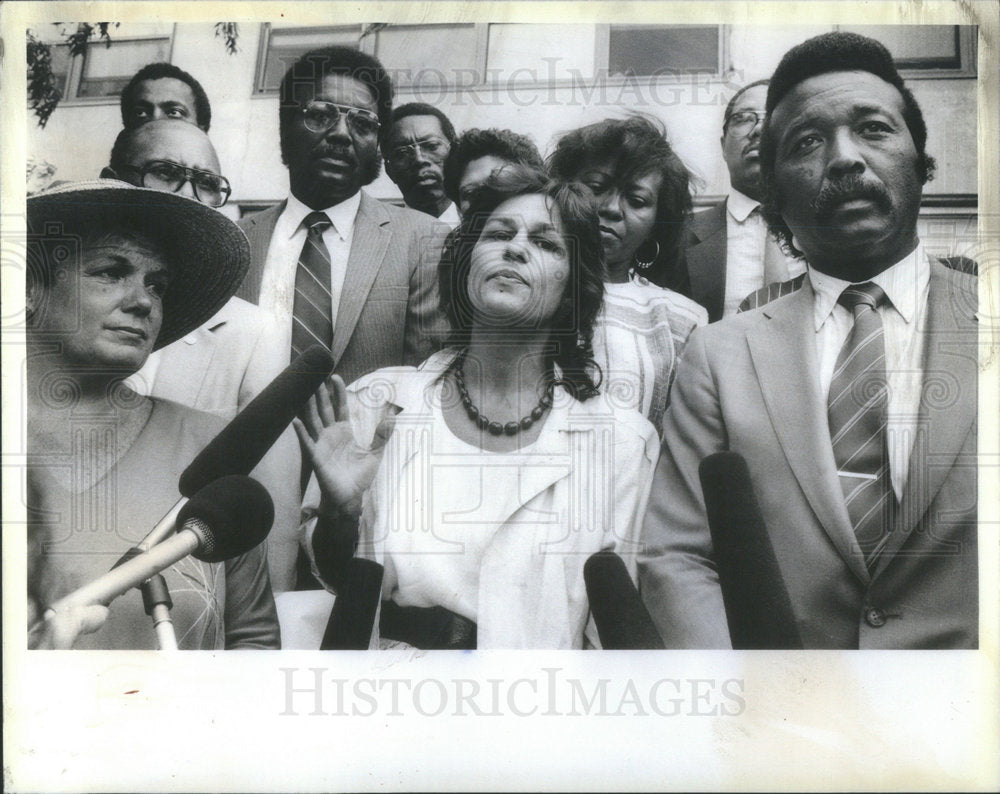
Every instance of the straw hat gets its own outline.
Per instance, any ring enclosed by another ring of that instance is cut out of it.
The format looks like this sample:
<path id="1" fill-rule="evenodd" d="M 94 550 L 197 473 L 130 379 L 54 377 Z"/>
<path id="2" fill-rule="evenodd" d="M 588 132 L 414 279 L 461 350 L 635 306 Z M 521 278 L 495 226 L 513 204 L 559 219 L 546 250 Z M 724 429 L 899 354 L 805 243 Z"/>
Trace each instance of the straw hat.
<path id="1" fill-rule="evenodd" d="M 233 295 L 245 276 L 250 262 L 250 248 L 246 237 L 235 223 L 216 210 L 184 196 L 134 186 L 115 180 L 96 180 L 66 184 L 27 198 L 28 230 L 33 236 L 66 234 L 77 235 L 106 227 L 133 229 L 161 245 L 170 265 L 170 276 L 163 302 L 163 324 L 153 349 L 158 349 L 184 336 L 212 317 Z"/>

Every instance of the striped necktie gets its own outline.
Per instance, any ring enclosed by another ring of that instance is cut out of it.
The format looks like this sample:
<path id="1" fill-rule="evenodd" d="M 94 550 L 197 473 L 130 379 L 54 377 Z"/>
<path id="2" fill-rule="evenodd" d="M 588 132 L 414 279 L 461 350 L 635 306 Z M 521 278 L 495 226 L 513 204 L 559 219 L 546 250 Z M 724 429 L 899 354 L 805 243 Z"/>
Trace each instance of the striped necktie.
<path id="1" fill-rule="evenodd" d="M 293 359 L 313 344 L 319 343 L 330 350 L 333 335 L 332 314 L 331 270 L 330 254 L 323 240 L 323 233 L 333 225 L 324 212 L 310 212 L 302 222 L 307 230 L 307 238 L 299 258 L 296 271 L 291 344 Z"/>
<path id="2" fill-rule="evenodd" d="M 887 300 L 885 293 L 875 284 L 869 282 L 847 287 L 837 301 L 854 313 L 854 325 L 837 359 L 828 397 L 829 429 L 840 481 L 850 517 L 867 565 L 871 571 L 889 536 L 896 507 L 888 462 L 887 427 L 888 399 L 882 319 L 876 308 Z"/>

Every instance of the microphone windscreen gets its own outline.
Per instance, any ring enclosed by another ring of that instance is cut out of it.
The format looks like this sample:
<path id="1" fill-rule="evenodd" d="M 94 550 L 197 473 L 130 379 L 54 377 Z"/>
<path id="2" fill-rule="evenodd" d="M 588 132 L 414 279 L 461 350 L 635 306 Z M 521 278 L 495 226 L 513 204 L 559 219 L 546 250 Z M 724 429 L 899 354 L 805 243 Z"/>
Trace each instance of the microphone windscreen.
<path id="1" fill-rule="evenodd" d="M 348 566 L 345 585 L 338 593 L 319 650 L 367 650 L 371 636 L 381 592 L 384 571 L 383 566 L 371 560 L 354 557 Z"/>
<path id="2" fill-rule="evenodd" d="M 802 645 L 790 599 L 755 495 L 746 461 L 737 452 L 720 452 L 706 457 L 698 467 L 733 649 L 800 649 Z"/>
<path id="3" fill-rule="evenodd" d="M 257 481 L 243 475 L 228 475 L 208 484 L 200 490 L 184 505 L 178 516 L 177 525 L 182 528 L 188 522 L 198 522 L 199 528 L 206 537 L 206 541 L 200 549 L 192 553 L 195 558 L 210 563 L 221 562 L 248 552 L 266 538 L 274 519 L 273 503 L 267 490 Z"/>
<path id="4" fill-rule="evenodd" d="M 664 644 L 628 572 L 623 560 L 614 551 L 606 550 L 592 554 L 584 564 L 584 579 L 590 607 L 600 639 L 602 647 L 607 650 L 646 649 L 664 649 Z"/>
<path id="5" fill-rule="evenodd" d="M 253 470 L 303 406 L 333 370 L 334 362 L 329 351 L 320 345 L 314 345 L 306 350 L 252 400 L 198 455 L 180 476 L 179 490 L 182 495 L 190 498 L 210 482 L 229 474 L 247 475 Z"/>

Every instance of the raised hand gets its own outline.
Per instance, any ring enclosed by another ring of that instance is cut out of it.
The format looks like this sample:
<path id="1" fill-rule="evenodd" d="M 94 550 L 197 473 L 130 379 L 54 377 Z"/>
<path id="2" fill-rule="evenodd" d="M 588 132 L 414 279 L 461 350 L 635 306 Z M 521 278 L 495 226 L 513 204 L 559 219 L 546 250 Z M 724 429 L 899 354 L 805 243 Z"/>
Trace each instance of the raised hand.
<path id="1" fill-rule="evenodd" d="M 363 448 L 356 443 L 352 430 L 348 408 L 346 386 L 339 376 L 333 374 L 308 402 L 302 420 L 297 419 L 292 422 L 312 465 L 322 494 L 320 510 L 328 515 L 345 514 L 356 516 L 360 514 L 362 496 L 373 480 L 381 459 L 384 448 L 393 428 L 393 417 L 388 417 L 378 425 L 371 448 Z"/>

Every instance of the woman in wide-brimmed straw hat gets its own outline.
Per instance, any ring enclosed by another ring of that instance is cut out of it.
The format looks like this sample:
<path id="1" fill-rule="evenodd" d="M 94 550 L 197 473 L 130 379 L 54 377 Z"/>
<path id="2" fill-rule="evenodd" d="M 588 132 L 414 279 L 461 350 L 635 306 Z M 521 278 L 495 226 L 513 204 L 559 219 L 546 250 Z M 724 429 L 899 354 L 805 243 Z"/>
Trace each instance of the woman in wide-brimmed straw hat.
<path id="1" fill-rule="evenodd" d="M 108 180 L 65 185 L 27 199 L 28 259 L 26 292 L 29 485 L 29 519 L 36 564 L 29 574 L 29 611 L 39 609 L 107 571 L 126 550 L 135 545 L 178 499 L 177 485 L 180 472 L 220 429 L 220 420 L 169 402 L 138 396 L 123 383 L 155 350 L 186 335 L 212 316 L 233 295 L 249 267 L 249 245 L 239 228 L 223 215 L 191 199 Z M 173 602 L 172 614 L 180 648 L 279 647 L 277 624 L 263 545 L 225 563 L 206 564 L 187 557 L 164 572 Z M 137 591 L 115 599 L 100 629 L 74 638 L 76 648 L 155 648 L 157 639 Z M 89 629 L 100 620 L 78 622 Z"/>

